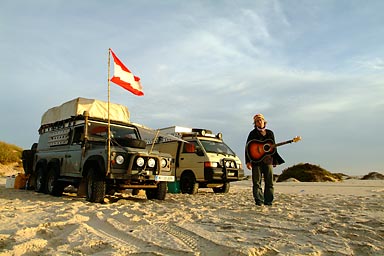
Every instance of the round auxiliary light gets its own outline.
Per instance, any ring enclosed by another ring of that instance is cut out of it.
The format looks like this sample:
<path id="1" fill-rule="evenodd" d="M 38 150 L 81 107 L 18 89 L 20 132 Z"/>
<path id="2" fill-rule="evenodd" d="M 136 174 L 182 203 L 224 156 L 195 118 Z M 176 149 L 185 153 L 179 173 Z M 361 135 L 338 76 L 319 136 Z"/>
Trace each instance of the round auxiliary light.
<path id="1" fill-rule="evenodd" d="M 143 158 L 142 157 L 138 157 L 140 158 L 137 158 L 136 163 L 139 167 L 143 167 L 145 162 Z"/>
<path id="2" fill-rule="evenodd" d="M 161 158 L 161 167 L 164 168 L 167 166 L 167 160 L 163 158 L 162 160 Z"/>
<path id="3" fill-rule="evenodd" d="M 235 162 L 231 162 L 231 168 L 235 168 Z"/>
<path id="4" fill-rule="evenodd" d="M 116 160 L 116 163 L 120 165 L 123 164 L 125 159 L 124 158 L 122 155 L 118 155 L 115 160 Z"/>
<path id="5" fill-rule="evenodd" d="M 225 161 L 225 165 L 228 169 L 229 168 L 231 163 L 228 161 L 226 163 Z"/>
<path id="6" fill-rule="evenodd" d="M 155 159 L 151 158 L 148 160 L 148 167 L 153 168 L 154 167 L 156 163 Z"/>

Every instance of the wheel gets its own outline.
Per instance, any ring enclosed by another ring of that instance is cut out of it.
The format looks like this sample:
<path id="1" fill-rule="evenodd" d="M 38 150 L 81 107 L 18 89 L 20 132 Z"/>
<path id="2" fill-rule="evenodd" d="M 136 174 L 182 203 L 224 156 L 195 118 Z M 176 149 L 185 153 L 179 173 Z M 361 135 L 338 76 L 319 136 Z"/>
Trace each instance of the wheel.
<path id="1" fill-rule="evenodd" d="M 46 188 L 45 183 L 45 179 L 44 170 L 42 166 L 39 166 L 36 172 L 35 181 L 35 191 L 40 193 L 44 193 L 46 192 L 45 189 Z"/>
<path id="2" fill-rule="evenodd" d="M 91 167 L 88 172 L 87 174 L 86 181 L 87 186 L 85 187 L 87 188 L 86 195 L 86 200 L 90 202 L 101 203 L 105 200 L 104 199 L 106 192 L 106 185 L 105 178 L 100 175 L 95 168 Z"/>
<path id="3" fill-rule="evenodd" d="M 132 191 L 132 195 L 134 195 L 134 196 L 139 194 L 140 190 L 141 189 L 133 189 Z"/>
<path id="4" fill-rule="evenodd" d="M 228 193 L 230 188 L 230 183 L 228 182 L 226 183 L 224 183 L 222 187 L 213 188 L 213 191 L 216 193 Z"/>
<path id="5" fill-rule="evenodd" d="M 163 182 L 159 182 L 157 188 L 155 189 L 146 189 L 146 193 L 147 199 L 151 200 L 153 199 L 164 200 L 166 196 L 167 188 L 167 182 L 161 181 Z"/>
<path id="6" fill-rule="evenodd" d="M 163 181 L 161 181 L 158 185 L 156 198 L 159 200 L 164 200 L 166 196 L 167 190 L 167 182 Z"/>
<path id="7" fill-rule="evenodd" d="M 58 170 L 54 167 L 50 167 L 48 171 L 48 173 L 46 185 L 46 190 L 48 194 L 55 196 L 62 196 L 64 189 L 64 184 L 58 181 Z"/>
<path id="8" fill-rule="evenodd" d="M 196 194 L 199 186 L 193 173 L 187 172 L 189 173 L 185 173 L 181 176 L 180 183 L 180 188 L 182 193 L 185 194 L 185 193 L 192 194 Z"/>

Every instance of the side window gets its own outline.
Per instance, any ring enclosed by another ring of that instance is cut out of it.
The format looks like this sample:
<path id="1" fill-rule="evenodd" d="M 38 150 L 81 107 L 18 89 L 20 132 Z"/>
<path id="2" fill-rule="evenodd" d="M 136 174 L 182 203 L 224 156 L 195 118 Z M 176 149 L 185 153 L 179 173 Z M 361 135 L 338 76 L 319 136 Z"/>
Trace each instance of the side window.
<path id="1" fill-rule="evenodd" d="M 72 144 L 80 144 L 82 141 L 84 133 L 84 126 L 78 126 L 80 127 L 75 127 L 73 131 L 74 134 L 73 135 Z"/>
<path id="2" fill-rule="evenodd" d="M 195 153 L 195 151 L 197 144 L 195 141 L 191 141 L 187 143 L 184 143 L 183 148 L 183 153 Z"/>

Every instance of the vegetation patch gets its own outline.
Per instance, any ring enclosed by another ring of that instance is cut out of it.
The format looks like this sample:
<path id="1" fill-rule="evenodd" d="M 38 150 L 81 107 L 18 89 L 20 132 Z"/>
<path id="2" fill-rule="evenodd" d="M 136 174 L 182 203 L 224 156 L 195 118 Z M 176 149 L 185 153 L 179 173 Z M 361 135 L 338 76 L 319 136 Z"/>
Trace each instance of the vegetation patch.
<path id="1" fill-rule="evenodd" d="M 380 173 L 376 172 L 370 172 L 370 173 L 362 177 L 362 180 L 384 180 L 384 175 Z"/>
<path id="2" fill-rule="evenodd" d="M 342 180 L 342 175 L 338 174 L 334 174 L 324 169 L 319 166 L 307 163 L 302 163 L 295 165 L 286 169 L 282 171 L 282 174 L 278 176 L 277 182 L 281 182 L 292 178 L 302 182 L 324 182 L 329 181 L 333 182 Z"/>
<path id="3" fill-rule="evenodd" d="M 15 145 L 10 144 L 0 141 L 0 164 L 6 165 L 7 164 L 11 163 L 20 162 L 23 149 Z"/>

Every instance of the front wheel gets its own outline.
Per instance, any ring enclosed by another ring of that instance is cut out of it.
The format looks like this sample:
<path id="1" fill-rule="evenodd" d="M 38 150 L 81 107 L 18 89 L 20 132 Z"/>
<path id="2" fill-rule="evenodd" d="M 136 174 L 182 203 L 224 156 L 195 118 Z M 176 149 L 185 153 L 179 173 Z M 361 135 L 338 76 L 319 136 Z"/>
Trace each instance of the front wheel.
<path id="1" fill-rule="evenodd" d="M 198 191 L 199 184 L 198 184 L 194 175 L 195 174 L 188 172 L 190 173 L 185 173 L 181 176 L 180 183 L 180 189 L 183 194 L 187 193 L 190 194 L 196 194 Z"/>
<path id="2" fill-rule="evenodd" d="M 159 182 L 157 188 L 155 189 L 146 189 L 146 191 L 147 199 L 151 200 L 152 199 L 165 200 L 167 189 L 167 182 L 163 181 L 161 182 Z"/>
<path id="3" fill-rule="evenodd" d="M 86 200 L 90 202 L 99 203 L 100 203 L 104 202 L 104 198 L 106 193 L 106 186 L 105 177 L 102 176 L 96 169 L 91 167 L 88 172 L 86 179 L 87 188 L 86 195 Z"/>

